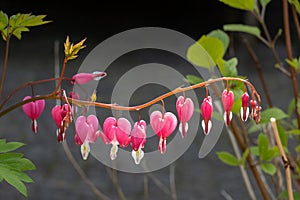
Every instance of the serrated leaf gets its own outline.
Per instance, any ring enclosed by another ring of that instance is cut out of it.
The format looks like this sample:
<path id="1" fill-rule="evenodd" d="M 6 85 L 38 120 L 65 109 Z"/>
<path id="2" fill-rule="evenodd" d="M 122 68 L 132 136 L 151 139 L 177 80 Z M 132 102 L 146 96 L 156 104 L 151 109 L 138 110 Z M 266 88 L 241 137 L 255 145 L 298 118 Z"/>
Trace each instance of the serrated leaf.
<path id="1" fill-rule="evenodd" d="M 247 25 L 241 24 L 226 24 L 228 25 L 224 25 L 223 28 L 226 31 L 231 31 L 242 32 L 247 33 L 253 35 L 257 37 L 260 37 L 261 35 L 260 29 L 254 26 Z"/>
<path id="2" fill-rule="evenodd" d="M 218 29 L 216 30 L 211 31 L 208 35 L 207 33 L 207 36 L 212 37 L 214 37 L 218 39 L 222 42 L 224 49 L 225 53 L 229 45 L 230 40 L 228 34 L 222 30 Z"/>
<path id="3" fill-rule="evenodd" d="M 0 11 L 0 32 L 6 28 L 7 26 L 9 21 L 8 18 L 7 14 L 6 14 L 2 11 Z"/>
<path id="4" fill-rule="evenodd" d="M 262 170 L 266 173 L 272 176 L 273 175 L 276 173 L 276 168 L 273 164 L 269 163 L 261 163 L 260 165 Z"/>
<path id="5" fill-rule="evenodd" d="M 13 171 L 9 172 L 14 175 L 20 180 L 27 183 L 32 183 L 33 181 L 28 175 L 23 172 Z"/>
<path id="6" fill-rule="evenodd" d="M 0 154 L 0 163 L 6 162 L 7 160 L 11 160 L 18 159 L 23 157 L 23 154 L 21 153 L 16 153 L 11 152 L 7 153 L 4 153 Z"/>
<path id="7" fill-rule="evenodd" d="M 276 107 L 271 107 L 273 108 L 268 108 L 262 111 L 261 114 L 261 118 L 260 123 L 268 123 L 270 122 L 270 118 L 274 117 L 276 120 L 280 120 L 288 117 L 288 116 L 285 112 L 280 109 Z"/>
<path id="8" fill-rule="evenodd" d="M 255 0 L 219 0 L 222 2 L 227 5 L 237 9 L 252 11 L 254 10 L 256 2 Z"/>
<path id="9" fill-rule="evenodd" d="M 16 142 L 7 142 L 9 143 L 4 143 L 0 144 L 0 153 L 4 153 L 15 150 L 25 145 L 24 143 Z"/>
<path id="10" fill-rule="evenodd" d="M 218 156 L 220 160 L 226 164 L 233 166 L 239 166 L 240 164 L 239 160 L 233 155 L 227 152 L 217 152 L 217 156 Z"/>
<path id="11" fill-rule="evenodd" d="M 197 76 L 193 75 L 186 75 L 185 80 L 187 82 L 191 84 L 196 84 L 200 83 L 204 81 L 203 79 Z"/>

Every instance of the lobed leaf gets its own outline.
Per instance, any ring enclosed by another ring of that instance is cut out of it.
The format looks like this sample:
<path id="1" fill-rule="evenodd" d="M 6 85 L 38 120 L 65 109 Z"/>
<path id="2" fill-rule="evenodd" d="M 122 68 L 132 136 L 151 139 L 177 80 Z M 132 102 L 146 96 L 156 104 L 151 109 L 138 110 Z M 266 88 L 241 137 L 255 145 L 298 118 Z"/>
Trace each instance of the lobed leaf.
<path id="1" fill-rule="evenodd" d="M 16 142 L 7 142 L 9 143 L 4 143 L 0 144 L 0 153 L 4 153 L 15 150 L 25 145 L 24 143 Z"/>

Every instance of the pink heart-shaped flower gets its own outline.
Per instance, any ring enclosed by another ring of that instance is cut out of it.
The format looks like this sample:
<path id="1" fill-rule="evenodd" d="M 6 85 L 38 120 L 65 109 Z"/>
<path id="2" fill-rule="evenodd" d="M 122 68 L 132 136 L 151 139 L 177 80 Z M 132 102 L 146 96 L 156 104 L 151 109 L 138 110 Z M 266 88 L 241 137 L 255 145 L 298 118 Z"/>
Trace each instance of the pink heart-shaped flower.
<path id="1" fill-rule="evenodd" d="M 30 119 L 34 120 L 38 118 L 43 111 L 45 107 L 45 101 L 43 98 L 42 100 L 38 100 L 31 102 L 28 103 L 23 105 L 22 108 L 24 112 Z M 24 101 L 33 97 L 30 96 L 27 96 L 22 100 Z"/>
<path id="2" fill-rule="evenodd" d="M 96 134 L 98 127 L 98 120 L 96 116 L 94 115 L 90 115 L 87 117 L 83 116 L 79 116 L 76 121 L 75 125 L 76 131 L 76 133 L 81 141 L 82 142 L 86 141 L 91 142 L 95 142 L 97 138 L 97 132 Z"/>
<path id="3" fill-rule="evenodd" d="M 177 119 L 175 115 L 173 113 L 169 112 L 164 113 L 163 117 L 162 114 L 160 111 L 154 111 L 150 116 L 150 122 L 151 126 L 158 137 L 165 138 L 166 138 L 172 134 L 172 133 L 175 129 L 177 125 Z"/>
<path id="4" fill-rule="evenodd" d="M 146 122 L 144 120 L 140 120 L 134 124 L 134 127 L 131 132 L 131 147 L 134 151 L 138 151 L 138 149 L 143 148 L 146 141 Z"/>
<path id="5" fill-rule="evenodd" d="M 103 130 L 105 138 L 106 141 L 103 142 L 108 143 L 114 143 L 118 144 L 123 147 L 125 147 L 129 144 L 130 140 L 131 125 L 129 121 L 128 120 L 124 118 L 120 118 L 117 120 L 113 117 L 109 117 L 104 121 L 103 126 Z"/>

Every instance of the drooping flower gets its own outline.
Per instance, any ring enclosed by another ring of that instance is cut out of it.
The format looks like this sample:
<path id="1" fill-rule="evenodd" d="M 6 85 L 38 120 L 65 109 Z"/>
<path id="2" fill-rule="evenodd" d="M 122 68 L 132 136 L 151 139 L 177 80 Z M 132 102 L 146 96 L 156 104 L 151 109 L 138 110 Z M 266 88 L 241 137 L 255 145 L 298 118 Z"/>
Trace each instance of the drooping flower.
<path id="1" fill-rule="evenodd" d="M 63 105 L 57 105 L 52 108 L 52 117 L 55 122 L 57 127 L 57 132 L 56 130 L 58 141 L 59 142 L 61 142 L 65 140 L 65 132 L 69 125 L 72 121 L 73 120 L 72 115 L 71 107 L 69 104 L 65 104 Z"/>
<path id="2" fill-rule="evenodd" d="M 89 142 L 90 143 L 94 143 L 97 139 L 99 135 L 100 131 L 98 129 L 98 120 L 96 116 L 94 115 L 90 115 L 87 117 L 83 116 L 79 116 L 76 121 L 75 124 L 76 131 L 75 138 L 75 143 L 81 146 L 81 153 L 84 160 L 86 160 L 89 154 L 90 150 Z"/>
<path id="3" fill-rule="evenodd" d="M 234 102 L 234 94 L 233 92 L 228 90 L 229 89 L 225 89 L 222 94 L 222 101 L 225 113 L 224 111 L 224 119 L 226 123 L 227 127 L 229 125 L 232 118 L 232 106 Z"/>
<path id="4" fill-rule="evenodd" d="M 182 96 L 179 96 L 176 103 L 176 107 L 178 115 L 179 120 L 180 122 L 179 126 L 179 130 L 181 133 L 182 137 L 185 137 L 186 133 L 188 129 L 188 122 L 192 116 L 194 111 L 194 106 L 193 102 L 190 98 L 186 98 Z"/>
<path id="5" fill-rule="evenodd" d="M 113 160 L 117 157 L 118 145 L 122 146 L 120 147 L 125 147 L 129 144 L 131 139 L 130 135 L 131 131 L 131 125 L 129 121 L 125 118 L 119 118 L 117 119 L 113 117 L 110 117 L 106 118 L 103 124 L 103 133 L 99 133 L 102 139 L 105 144 L 112 144 L 110 155 L 111 159 Z"/>
<path id="6" fill-rule="evenodd" d="M 252 100 L 254 99 L 250 100 L 251 110 L 251 116 L 250 114 L 251 118 L 256 122 L 257 125 L 259 123 L 261 118 L 260 113 L 262 109 L 262 107 L 258 105 L 257 104 L 256 100 Z"/>
<path id="7" fill-rule="evenodd" d="M 203 101 L 201 105 L 202 119 L 203 119 L 201 124 L 204 131 L 205 135 L 208 135 L 211 129 L 212 125 L 211 119 L 213 111 L 213 109 L 212 100 L 210 96 L 207 96 Z"/>
<path id="8" fill-rule="evenodd" d="M 39 100 L 37 100 L 23 105 L 22 108 L 27 117 L 29 117 L 32 121 L 32 131 L 35 133 L 37 133 L 38 130 L 37 119 L 41 114 L 43 111 L 45 107 L 45 100 L 43 99 Z M 30 96 L 27 96 L 22 100 L 24 101 L 33 97 Z"/>
<path id="9" fill-rule="evenodd" d="M 159 111 L 155 111 L 151 113 L 150 118 L 150 123 L 152 128 L 156 134 L 159 138 L 159 142 L 158 149 L 161 153 L 162 154 L 166 152 L 166 141 L 167 137 L 169 137 L 175 129 L 177 125 L 177 119 L 175 115 L 171 112 L 167 112 L 163 114 Z"/>
<path id="10" fill-rule="evenodd" d="M 93 80 L 99 81 L 100 79 L 105 77 L 107 74 L 108 73 L 96 71 L 92 73 L 79 73 L 73 76 L 71 82 L 73 84 L 85 84 Z"/>
<path id="11" fill-rule="evenodd" d="M 248 119 L 249 113 L 249 109 L 248 105 L 249 97 L 248 92 L 247 94 L 246 90 L 242 96 L 242 106 L 240 110 L 241 119 L 244 121 L 246 121 Z"/>
<path id="12" fill-rule="evenodd" d="M 146 141 L 146 123 L 144 120 L 140 120 L 134 124 L 134 126 L 131 132 L 131 140 L 132 156 L 136 164 L 139 164 L 141 160 L 144 156 L 144 153 L 142 149 L 143 148 Z"/>

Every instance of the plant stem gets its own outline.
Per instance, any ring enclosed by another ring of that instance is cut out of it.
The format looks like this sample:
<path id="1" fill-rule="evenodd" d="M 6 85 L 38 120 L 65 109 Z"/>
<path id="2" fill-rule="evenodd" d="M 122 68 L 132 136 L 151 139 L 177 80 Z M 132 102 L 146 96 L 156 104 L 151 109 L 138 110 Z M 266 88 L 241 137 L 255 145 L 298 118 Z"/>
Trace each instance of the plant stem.
<path id="1" fill-rule="evenodd" d="M 288 59 L 291 60 L 293 59 L 292 50 L 291 38 L 290 33 L 289 19 L 288 6 L 288 1 L 286 0 L 282 0 L 283 12 L 284 33 L 285 37 L 286 44 L 286 48 Z M 297 80 L 296 73 L 293 67 L 291 66 L 290 65 L 290 70 L 292 83 L 294 95 L 295 103 L 295 108 L 298 108 L 297 107 L 298 103 L 298 95 L 299 97 L 298 89 L 298 85 Z M 297 109 L 295 109 L 295 111 L 297 119 L 298 124 L 298 128 L 300 128 L 300 115 Z"/>
<path id="2" fill-rule="evenodd" d="M 248 163 L 256 181 L 263 197 L 264 199 L 265 200 L 269 200 L 270 198 L 265 186 L 265 184 L 262 180 L 254 162 L 253 157 L 252 159 L 251 154 L 248 154 L 247 158 L 246 159 Z M 246 149 L 247 148 L 240 136 L 236 126 L 233 120 L 231 123 L 232 132 L 237 140 L 238 143 L 242 151 L 244 152 Z"/>
<path id="3" fill-rule="evenodd" d="M 285 170 L 286 175 L 286 179 L 288 194 L 289 200 L 293 200 L 294 199 L 293 194 L 292 184 L 291 177 L 290 167 L 291 167 L 286 155 L 280 139 L 277 127 L 276 120 L 276 119 L 272 117 L 271 119 L 270 119 L 274 134 L 277 145 L 282 158 L 283 163 Z"/>
<path id="4" fill-rule="evenodd" d="M 255 64 L 259 77 L 263 87 L 264 92 L 267 98 L 267 100 L 269 107 L 272 107 L 272 102 L 269 90 L 268 89 L 264 76 L 263 71 L 262 73 L 262 68 L 259 61 L 257 56 L 251 45 L 248 41 L 246 37 L 242 36 L 242 40 L 246 46 L 246 48 L 248 51 L 248 52 L 253 60 Z"/>
<path id="5" fill-rule="evenodd" d="M 88 185 L 89 185 L 92 190 L 99 199 L 109 200 L 110 198 L 105 195 L 98 189 L 96 187 L 90 179 L 89 181 L 89 179 L 76 160 L 73 156 L 65 140 L 62 144 L 64 150 L 67 156 L 67 157 L 80 176 L 86 183 Z"/>
<path id="6" fill-rule="evenodd" d="M 300 41 L 300 26 L 297 12 L 295 7 L 292 3 L 291 7 L 292 9 L 292 14 L 294 21 L 295 26 L 297 33 L 298 38 Z"/>
<path id="7" fill-rule="evenodd" d="M 52 94 L 56 94 L 60 88 L 64 75 L 66 67 L 68 60 L 67 58 L 64 58 L 63 65 L 60 75 L 58 82 L 55 89 L 54 90 Z"/>
<path id="8" fill-rule="evenodd" d="M 3 88 L 5 79 L 5 77 L 7 69 L 8 58 L 9 50 L 10 35 L 8 33 L 8 36 L 6 38 L 6 45 L 5 52 L 4 63 L 2 73 L 0 87 L 0 98 L 1 100 Z"/>

